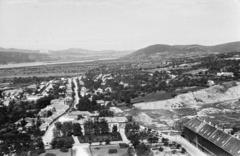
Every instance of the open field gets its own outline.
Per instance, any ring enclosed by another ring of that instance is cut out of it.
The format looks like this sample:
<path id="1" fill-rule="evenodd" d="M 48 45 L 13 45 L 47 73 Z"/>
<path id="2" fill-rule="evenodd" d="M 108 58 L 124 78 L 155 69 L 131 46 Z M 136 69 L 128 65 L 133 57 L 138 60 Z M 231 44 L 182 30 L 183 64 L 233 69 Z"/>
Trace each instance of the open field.
<path id="1" fill-rule="evenodd" d="M 5 79 L 17 77 L 25 77 L 34 76 L 39 77 L 60 76 L 64 76 L 68 77 L 72 76 L 76 76 L 80 74 L 84 73 L 89 70 L 100 66 L 110 65 L 111 66 L 117 66 L 120 64 L 126 64 L 130 63 L 128 61 L 110 60 L 99 60 L 95 61 L 81 61 L 69 62 L 61 63 L 43 64 L 24 66 L 8 67 L 10 68 L 4 67 L 6 68 L 0 68 L 0 79 Z"/>

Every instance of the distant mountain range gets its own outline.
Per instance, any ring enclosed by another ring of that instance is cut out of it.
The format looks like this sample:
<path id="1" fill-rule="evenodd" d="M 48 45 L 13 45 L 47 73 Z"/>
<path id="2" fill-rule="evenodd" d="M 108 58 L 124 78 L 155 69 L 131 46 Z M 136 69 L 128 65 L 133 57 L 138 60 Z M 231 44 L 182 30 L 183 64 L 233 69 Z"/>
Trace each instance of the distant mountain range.
<path id="1" fill-rule="evenodd" d="M 234 52 L 240 52 L 240 41 L 238 42 L 233 42 L 222 44 L 212 46 L 196 45 L 174 45 L 158 44 L 149 46 L 138 50 L 122 58 L 122 59 L 135 60 L 159 60 L 172 58 L 183 57 L 203 56 L 204 55 L 221 53 Z"/>
<path id="2" fill-rule="evenodd" d="M 58 62 L 65 61 L 63 62 L 80 61 L 92 60 L 107 59 L 113 59 L 120 58 L 120 60 L 129 61 L 157 60 L 162 60 L 171 58 L 188 57 L 195 57 L 207 55 L 212 54 L 232 52 L 240 52 L 240 42 L 232 42 L 228 43 L 211 46 L 197 45 L 174 45 L 158 44 L 149 46 L 138 50 L 134 52 L 130 51 L 118 51 L 110 50 L 98 51 L 76 48 L 61 50 L 51 50 L 43 53 L 38 50 L 15 49 L 11 48 L 12 49 L 0 48 L 0 64 L 18 63 L 37 62 Z"/>
<path id="3" fill-rule="evenodd" d="M 55 50 L 57 51 L 51 50 L 43 53 L 38 50 L 14 49 L 12 47 L 11 49 L 1 48 L 0 46 L 0 64 L 18 63 L 39 62 L 60 62 L 64 61 L 65 62 L 70 61 L 68 62 L 75 61 L 95 60 L 102 59 L 113 59 L 121 57 L 126 55 L 130 53 L 132 51 L 116 51 L 112 50 L 98 51 L 74 48 L 62 50 Z"/>
<path id="4" fill-rule="evenodd" d="M 29 62 L 44 61 L 53 60 L 46 54 L 40 53 L 36 51 L 27 50 L 9 49 L 0 48 L 0 64 L 18 63 Z"/>

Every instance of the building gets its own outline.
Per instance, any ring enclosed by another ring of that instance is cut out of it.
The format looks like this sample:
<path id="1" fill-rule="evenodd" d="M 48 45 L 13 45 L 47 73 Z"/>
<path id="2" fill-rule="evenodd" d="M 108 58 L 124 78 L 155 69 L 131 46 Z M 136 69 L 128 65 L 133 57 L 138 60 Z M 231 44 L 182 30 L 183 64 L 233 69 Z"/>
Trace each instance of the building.
<path id="1" fill-rule="evenodd" d="M 112 130 L 113 126 L 117 126 L 119 130 L 120 127 L 121 128 L 125 128 L 125 126 L 128 121 L 129 120 L 125 117 L 102 117 L 98 118 L 101 120 L 102 119 L 106 120 L 106 121 L 108 124 L 110 130 Z"/>
<path id="2" fill-rule="evenodd" d="M 219 129 L 211 125 L 206 122 L 201 120 L 198 118 L 193 118 L 186 123 L 184 124 L 183 129 L 182 135 L 188 140 L 207 153 L 214 156 L 240 156 L 240 140 L 239 140 Z"/>
<path id="3" fill-rule="evenodd" d="M 234 77 L 234 74 L 231 72 L 220 72 L 216 74 L 218 75 L 216 76 L 223 77 Z"/>

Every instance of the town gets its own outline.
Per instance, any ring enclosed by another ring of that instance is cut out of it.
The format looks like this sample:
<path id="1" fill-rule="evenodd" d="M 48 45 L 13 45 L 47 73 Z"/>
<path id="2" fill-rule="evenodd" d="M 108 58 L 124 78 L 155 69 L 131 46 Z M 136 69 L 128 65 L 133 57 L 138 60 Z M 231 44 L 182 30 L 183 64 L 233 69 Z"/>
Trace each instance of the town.
<path id="1" fill-rule="evenodd" d="M 92 68 L 85 72 L 71 76 L 27 77 L 18 77 L 1 80 L 0 103 L 0 155 L 39 156 L 122 156 L 163 156 L 167 155 L 184 156 L 205 156 L 209 155 L 222 156 L 240 156 L 240 127 L 238 118 L 240 113 L 240 75 L 239 56 L 237 52 L 225 54 L 219 54 L 197 58 L 176 59 L 161 63 L 155 62 L 143 62 L 111 63 Z"/>

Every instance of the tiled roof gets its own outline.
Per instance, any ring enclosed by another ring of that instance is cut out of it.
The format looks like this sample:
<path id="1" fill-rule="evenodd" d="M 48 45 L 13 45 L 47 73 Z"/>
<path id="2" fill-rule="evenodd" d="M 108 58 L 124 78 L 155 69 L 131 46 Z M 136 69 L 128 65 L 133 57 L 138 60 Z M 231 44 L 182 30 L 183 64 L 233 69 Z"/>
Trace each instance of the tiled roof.
<path id="1" fill-rule="evenodd" d="M 239 140 L 224 132 L 205 122 L 204 122 L 197 118 L 193 118 L 193 119 L 184 124 L 184 126 L 191 130 L 200 135 L 206 139 L 213 143 L 217 146 L 221 148 L 230 154 L 234 156 L 240 156 L 240 140 Z"/>

